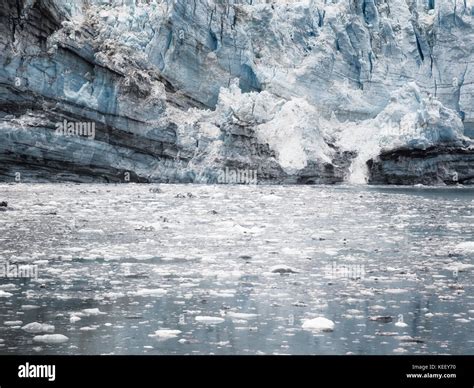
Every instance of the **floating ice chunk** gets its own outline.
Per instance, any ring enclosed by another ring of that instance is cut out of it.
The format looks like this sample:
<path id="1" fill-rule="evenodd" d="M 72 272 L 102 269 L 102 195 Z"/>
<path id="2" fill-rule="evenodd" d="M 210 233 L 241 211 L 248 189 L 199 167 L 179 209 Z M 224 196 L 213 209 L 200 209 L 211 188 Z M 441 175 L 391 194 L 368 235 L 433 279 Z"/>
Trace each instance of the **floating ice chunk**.
<path id="1" fill-rule="evenodd" d="M 379 331 L 375 333 L 376 335 L 381 336 L 396 336 L 400 333 L 394 332 L 381 332 Z"/>
<path id="2" fill-rule="evenodd" d="M 48 334 L 44 335 L 35 336 L 32 341 L 39 342 L 53 344 L 58 344 L 66 342 L 70 339 L 69 338 L 61 334 Z"/>
<path id="3" fill-rule="evenodd" d="M 368 320 L 382 323 L 389 323 L 393 321 L 393 318 L 390 316 L 370 316 Z"/>
<path id="4" fill-rule="evenodd" d="M 297 248 L 293 248 L 283 247 L 285 248 L 281 249 L 281 253 L 285 255 L 292 255 L 297 256 L 301 255 L 301 250 Z"/>
<path id="5" fill-rule="evenodd" d="M 408 292 L 408 290 L 404 289 L 384 289 L 385 293 L 392 294 L 400 294 Z"/>
<path id="6" fill-rule="evenodd" d="M 194 318 L 198 322 L 212 325 L 215 324 L 219 324 L 224 322 L 225 320 L 225 319 L 220 317 L 204 316 L 198 316 Z"/>
<path id="7" fill-rule="evenodd" d="M 454 320 L 457 322 L 462 323 L 469 323 L 470 321 L 470 320 L 463 318 L 459 318 Z"/>
<path id="8" fill-rule="evenodd" d="M 474 253 L 474 241 L 467 241 L 469 242 L 464 242 L 460 243 L 455 247 L 455 251 L 458 253 L 466 254 L 470 253 Z"/>
<path id="9" fill-rule="evenodd" d="M 440 295 L 437 297 L 441 300 L 455 300 L 456 298 L 455 296 L 449 295 Z"/>
<path id="10" fill-rule="evenodd" d="M 392 351 L 395 353 L 404 353 L 408 352 L 408 350 L 403 348 L 397 348 Z"/>
<path id="11" fill-rule="evenodd" d="M 348 308 L 347 313 L 353 315 L 361 314 L 362 312 L 360 310 L 354 309 L 349 309 Z"/>
<path id="12" fill-rule="evenodd" d="M 0 297 L 10 297 L 14 294 L 7 292 L 6 292 L 2 290 L 0 290 Z"/>
<path id="13" fill-rule="evenodd" d="M 282 274 L 287 273 L 296 273 L 298 272 L 294 269 L 288 266 L 284 265 L 277 265 L 270 268 L 270 271 L 273 273 L 278 273 Z"/>
<path id="14" fill-rule="evenodd" d="M 322 317 L 318 317 L 318 318 L 311 319 L 309 320 L 305 320 L 302 326 L 303 329 L 307 330 L 316 331 L 331 332 L 333 331 L 335 327 L 335 323 L 332 321 L 326 318 Z"/>
<path id="15" fill-rule="evenodd" d="M 307 304 L 305 302 L 301 301 L 297 301 L 297 302 L 292 303 L 292 306 L 299 307 L 307 307 Z"/>
<path id="16" fill-rule="evenodd" d="M 164 329 L 159 329 L 154 332 L 154 334 L 150 334 L 149 337 L 156 337 L 156 338 L 161 340 L 165 340 L 177 337 L 181 332 L 180 330 Z"/>
<path id="17" fill-rule="evenodd" d="M 85 326 L 83 327 L 82 327 L 78 330 L 85 331 L 94 331 L 98 328 L 97 327 Z"/>
<path id="18" fill-rule="evenodd" d="M 107 292 L 103 294 L 104 299 L 105 298 L 112 299 L 117 299 L 121 298 L 125 296 L 125 294 L 121 292 Z"/>
<path id="19" fill-rule="evenodd" d="M 133 294 L 139 296 L 162 296 L 166 294 L 167 292 L 167 290 L 160 288 L 156 288 L 158 289 L 140 289 L 134 292 Z"/>
<path id="20" fill-rule="evenodd" d="M 223 291 L 219 292 L 211 290 L 209 294 L 210 296 L 224 298 L 232 298 L 235 296 L 235 292 L 227 292 Z"/>
<path id="21" fill-rule="evenodd" d="M 32 310 L 40 308 L 39 306 L 33 305 L 22 305 L 21 308 L 23 310 Z"/>
<path id="22" fill-rule="evenodd" d="M 22 327 L 22 331 L 23 330 L 29 333 L 54 333 L 55 327 L 54 325 L 38 323 L 39 322 L 32 322 Z"/>
<path id="23" fill-rule="evenodd" d="M 85 249 L 86 248 L 78 247 L 68 247 L 63 249 L 69 252 L 75 252 L 75 253 L 84 251 Z M 45 262 L 42 264 L 46 264 L 49 262 L 46 260 L 41 260 L 41 261 Z M 40 260 L 39 260 L 34 263 L 38 263 Z"/>
<path id="24" fill-rule="evenodd" d="M 86 316 L 94 316 L 103 315 L 107 313 L 102 312 L 97 308 L 92 308 L 90 309 L 86 309 L 82 310 L 82 313 Z"/>
<path id="25" fill-rule="evenodd" d="M 240 319 L 244 320 L 253 319 L 259 316 L 258 315 L 258 314 L 245 313 L 233 312 L 228 312 L 227 315 L 232 318 L 235 319 Z"/>
<path id="26" fill-rule="evenodd" d="M 23 322 L 18 320 L 16 321 L 4 321 L 4 325 L 7 326 L 20 326 L 24 323 Z"/>
<path id="27" fill-rule="evenodd" d="M 425 316 L 426 318 L 430 318 L 434 317 L 434 314 L 432 313 L 426 313 Z"/>
<path id="28" fill-rule="evenodd" d="M 425 342 L 423 340 L 419 338 L 415 338 L 411 336 L 407 335 L 402 335 L 404 336 L 395 336 L 394 338 L 402 342 L 409 343 L 421 343 Z"/>
<path id="29" fill-rule="evenodd" d="M 466 270 L 473 269 L 474 267 L 474 265 L 473 264 L 461 263 L 453 263 L 445 267 L 446 270 L 452 271 L 465 272 Z"/>
<path id="30" fill-rule="evenodd" d="M 409 325 L 404 322 L 397 322 L 396 321 L 395 326 L 402 328 L 409 327 L 407 326 Z"/>
<path id="31" fill-rule="evenodd" d="M 104 231 L 100 229 L 81 229 L 77 231 L 77 233 L 86 234 L 104 234 Z"/>
<path id="32" fill-rule="evenodd" d="M 0 290 L 14 291 L 19 289 L 18 288 L 15 284 L 9 283 L 10 284 L 6 284 L 0 285 Z"/>
<path id="33" fill-rule="evenodd" d="M 81 320 L 81 318 L 80 317 L 76 315 L 72 315 L 70 318 L 70 323 L 74 323 Z"/>

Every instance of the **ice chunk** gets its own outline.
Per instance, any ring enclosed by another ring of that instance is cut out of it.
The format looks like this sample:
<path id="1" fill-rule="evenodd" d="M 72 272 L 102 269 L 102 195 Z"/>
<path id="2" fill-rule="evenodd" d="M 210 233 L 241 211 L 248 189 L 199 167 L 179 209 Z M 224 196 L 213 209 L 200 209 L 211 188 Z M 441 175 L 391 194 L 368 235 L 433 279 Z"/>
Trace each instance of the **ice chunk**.
<path id="1" fill-rule="evenodd" d="M 210 325 L 223 323 L 225 320 L 225 319 L 220 317 L 204 316 L 198 316 L 194 319 L 198 322 L 208 324 Z"/>
<path id="2" fill-rule="evenodd" d="M 393 318 L 390 316 L 370 316 L 368 319 L 372 321 L 383 323 L 389 323 L 393 321 Z"/>
<path id="3" fill-rule="evenodd" d="M 305 320 L 302 326 L 303 329 L 313 331 L 331 332 L 334 331 L 335 326 L 334 322 L 326 318 L 322 317 L 318 317 L 313 319 Z"/>
<path id="4" fill-rule="evenodd" d="M 402 328 L 409 327 L 407 326 L 409 325 L 404 322 L 397 322 L 396 321 L 395 326 Z"/>
<path id="5" fill-rule="evenodd" d="M 55 327 L 54 325 L 38 323 L 39 322 L 32 322 L 22 327 L 22 331 L 23 330 L 29 333 L 54 333 Z"/>
<path id="6" fill-rule="evenodd" d="M 400 294 L 408 292 L 408 290 L 404 289 L 384 289 L 385 293 L 392 294 Z"/>
<path id="7" fill-rule="evenodd" d="M 464 272 L 467 270 L 474 268 L 474 264 L 470 264 L 458 262 L 459 263 L 454 263 L 445 267 L 446 270 L 453 271 Z"/>
<path id="8" fill-rule="evenodd" d="M 294 269 L 288 266 L 284 265 L 277 265 L 270 268 L 270 271 L 273 273 L 278 273 L 282 274 L 287 273 L 296 273 L 298 272 Z"/>
<path id="9" fill-rule="evenodd" d="M 403 348 L 397 348 L 392 351 L 395 353 L 404 353 L 408 352 L 408 350 Z"/>
<path id="10" fill-rule="evenodd" d="M 83 314 L 87 316 L 96 316 L 105 314 L 106 313 L 102 312 L 97 308 L 93 308 L 89 309 L 86 309 L 82 310 Z"/>
<path id="11" fill-rule="evenodd" d="M 4 325 L 7 326 L 19 326 L 23 324 L 23 322 L 18 320 L 16 321 L 4 321 Z"/>
<path id="12" fill-rule="evenodd" d="M 32 310 L 40 308 L 39 306 L 33 305 L 23 305 L 22 304 L 21 309 L 26 311 L 28 310 Z"/>
<path id="13" fill-rule="evenodd" d="M 85 331 L 94 331 L 98 328 L 97 327 L 85 326 L 83 327 L 82 327 L 78 330 Z"/>
<path id="14" fill-rule="evenodd" d="M 156 288 L 158 289 L 140 289 L 134 292 L 134 295 L 141 296 L 162 296 L 166 294 L 167 292 L 167 290 L 160 288 Z"/>
<path id="15" fill-rule="evenodd" d="M 178 336 L 181 332 L 180 330 L 164 329 L 159 329 L 154 332 L 154 334 L 150 334 L 149 337 L 156 337 L 157 339 L 164 340 L 174 338 Z"/>
<path id="16" fill-rule="evenodd" d="M 474 241 L 467 241 L 469 242 L 465 242 L 459 243 L 455 248 L 455 252 L 465 254 L 474 253 Z"/>
<path id="17" fill-rule="evenodd" d="M 227 315 L 232 318 L 235 319 L 240 319 L 244 320 L 253 319 L 259 316 L 256 314 L 246 313 L 232 312 L 228 312 Z"/>
<path id="18" fill-rule="evenodd" d="M 81 320 L 81 318 L 80 317 L 76 315 L 72 315 L 70 318 L 70 323 L 74 323 Z"/>
<path id="19" fill-rule="evenodd" d="M 58 344 L 67 342 L 70 339 L 64 335 L 60 334 L 44 334 L 46 335 L 41 335 L 33 337 L 33 341 L 51 344 Z"/>

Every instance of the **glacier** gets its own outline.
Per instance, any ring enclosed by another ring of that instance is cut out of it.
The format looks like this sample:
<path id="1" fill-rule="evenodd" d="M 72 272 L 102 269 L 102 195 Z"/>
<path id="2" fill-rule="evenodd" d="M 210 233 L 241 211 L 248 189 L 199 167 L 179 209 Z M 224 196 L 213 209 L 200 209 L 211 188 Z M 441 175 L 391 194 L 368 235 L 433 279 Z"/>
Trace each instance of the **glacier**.
<path id="1" fill-rule="evenodd" d="M 259 183 L 283 183 L 460 184 L 474 184 L 474 19 L 474 0 L 307 0 L 303 1 L 213 0 L 1 0 L 0 19 L 0 181 L 28 181 L 216 183 L 221 170 L 226 168 L 257 171 Z M 62 121 L 95 126 L 94 136 L 67 136 L 54 130 Z"/>

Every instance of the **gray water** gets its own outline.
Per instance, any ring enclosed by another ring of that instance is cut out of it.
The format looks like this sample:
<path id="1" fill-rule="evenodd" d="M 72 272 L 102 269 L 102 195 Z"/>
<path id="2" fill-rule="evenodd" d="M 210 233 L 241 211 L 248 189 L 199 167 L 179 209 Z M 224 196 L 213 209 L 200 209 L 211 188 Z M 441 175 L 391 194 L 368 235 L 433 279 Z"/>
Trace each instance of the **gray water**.
<path id="1" fill-rule="evenodd" d="M 31 264 L 29 278 L 0 277 L 0 354 L 474 354 L 474 293 L 472 271 L 474 267 L 474 190 L 470 188 L 407 188 L 332 186 L 218 186 L 162 185 L 159 192 L 153 192 L 159 186 L 137 185 L 0 185 L 0 200 L 8 201 L 9 209 L 0 212 L 0 265 Z M 68 337 L 68 342 L 57 344 L 39 342 L 34 337 L 45 333 L 29 333 L 21 328 L 32 321 L 54 325 L 54 333 Z M 302 328 L 304 320 L 323 316 L 335 323 L 333 332 L 308 331 Z M 277 266 L 289 266 L 292 272 L 279 274 Z M 384 322 L 372 320 L 379 316 L 387 317 Z"/>

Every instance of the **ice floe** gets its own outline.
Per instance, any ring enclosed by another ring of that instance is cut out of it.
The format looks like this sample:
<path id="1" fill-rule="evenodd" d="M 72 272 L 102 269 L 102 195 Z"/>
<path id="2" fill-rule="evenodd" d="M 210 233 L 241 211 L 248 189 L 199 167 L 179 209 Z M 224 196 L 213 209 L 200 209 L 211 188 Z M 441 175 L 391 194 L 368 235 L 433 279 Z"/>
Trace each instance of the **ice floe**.
<path id="1" fill-rule="evenodd" d="M 392 351 L 395 353 L 407 353 L 408 351 L 407 349 L 403 348 L 398 347 L 400 348 L 396 348 Z"/>
<path id="2" fill-rule="evenodd" d="M 467 254 L 474 253 L 474 241 L 465 241 L 467 242 L 458 243 L 460 244 L 456 245 L 455 250 L 458 253 Z"/>
<path id="3" fill-rule="evenodd" d="M 195 319 L 198 322 L 211 325 L 224 323 L 225 319 L 221 317 L 205 316 L 196 316 Z"/>
<path id="4" fill-rule="evenodd" d="M 80 321 L 81 319 L 82 318 L 76 315 L 72 315 L 69 320 L 71 322 L 69 323 L 74 323 Z"/>
<path id="5" fill-rule="evenodd" d="M 303 323 L 302 328 L 306 330 L 314 331 L 329 332 L 333 331 L 335 327 L 335 323 L 332 321 L 326 318 L 322 317 L 317 317 L 317 318 L 305 320 Z"/>
<path id="6" fill-rule="evenodd" d="M 178 335 L 182 333 L 180 330 L 164 329 L 159 329 L 154 332 L 154 333 L 149 335 L 150 337 L 154 337 L 158 339 L 163 340 L 174 338 L 178 336 Z"/>
<path id="7" fill-rule="evenodd" d="M 31 310 L 32 310 L 40 308 L 40 306 L 32 305 L 23 305 L 22 304 L 21 309 L 26 311 Z"/>
<path id="8" fill-rule="evenodd" d="M 133 295 L 142 296 L 154 296 L 159 297 L 164 295 L 167 294 L 167 290 L 161 288 L 153 289 L 147 289 L 143 288 L 145 289 L 140 289 L 132 293 Z"/>
<path id="9" fill-rule="evenodd" d="M 258 314 L 245 313 L 233 312 L 231 311 L 227 313 L 227 317 L 228 316 L 234 319 L 239 319 L 244 320 L 253 319 L 258 317 Z"/>
<path id="10" fill-rule="evenodd" d="M 407 326 L 409 325 L 404 322 L 399 322 L 401 321 L 397 322 L 396 321 L 395 326 L 402 328 L 404 328 L 409 327 Z"/>
<path id="11" fill-rule="evenodd" d="M 401 294 L 406 293 L 409 291 L 406 289 L 395 288 L 391 289 L 385 289 L 384 292 L 388 294 Z"/>
<path id="12" fill-rule="evenodd" d="M 381 323 L 389 323 L 393 321 L 393 317 L 389 316 L 370 316 L 369 319 L 371 321 L 373 321 Z"/>
<path id="13" fill-rule="evenodd" d="M 41 335 L 33 337 L 33 341 L 38 342 L 50 344 L 59 344 L 67 342 L 70 339 L 66 336 L 61 334 L 44 334 L 46 335 Z"/>
<path id="14" fill-rule="evenodd" d="M 14 321 L 4 321 L 4 325 L 7 326 L 12 326 L 10 327 L 16 326 L 14 327 L 19 326 L 20 326 L 24 323 L 22 321 L 18 320 Z"/>
<path id="15" fill-rule="evenodd" d="M 93 316 L 104 315 L 105 313 L 100 311 L 99 308 L 91 308 L 89 309 L 83 309 L 82 312 L 85 316 Z"/>
<path id="16" fill-rule="evenodd" d="M 22 327 L 22 331 L 23 330 L 29 333 L 54 333 L 55 329 L 54 325 L 47 324 L 43 323 L 33 322 Z"/>
<path id="17" fill-rule="evenodd" d="M 289 266 L 285 265 L 276 265 L 270 268 L 270 272 L 275 273 L 284 274 L 295 273 L 299 272 L 297 270 Z"/>

